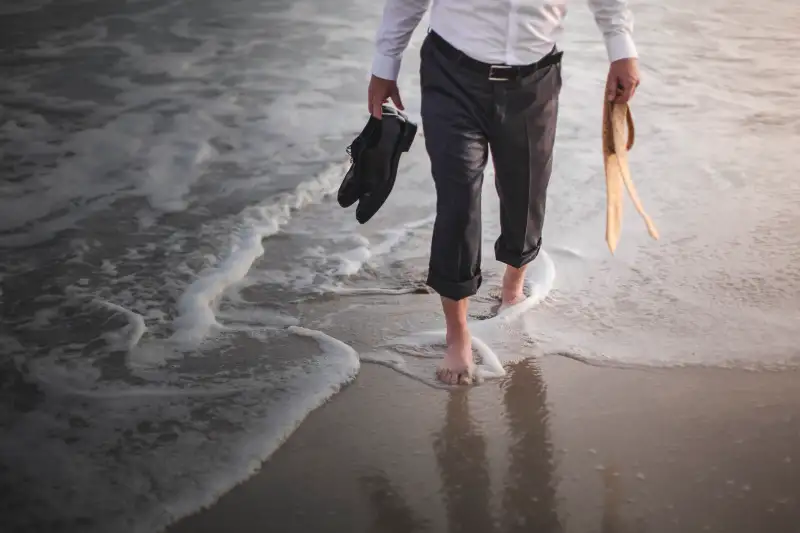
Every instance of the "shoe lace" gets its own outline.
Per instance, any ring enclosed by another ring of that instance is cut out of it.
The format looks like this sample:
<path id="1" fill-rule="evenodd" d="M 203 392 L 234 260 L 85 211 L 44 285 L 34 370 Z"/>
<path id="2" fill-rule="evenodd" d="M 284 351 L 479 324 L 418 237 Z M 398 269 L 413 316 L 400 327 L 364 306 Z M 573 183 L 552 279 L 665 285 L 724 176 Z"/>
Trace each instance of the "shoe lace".
<path id="1" fill-rule="evenodd" d="M 362 143 L 362 141 L 360 138 L 356 138 L 346 149 L 346 152 L 350 159 L 350 163 L 353 163 L 354 161 L 353 151 L 356 150 L 357 151 Z"/>

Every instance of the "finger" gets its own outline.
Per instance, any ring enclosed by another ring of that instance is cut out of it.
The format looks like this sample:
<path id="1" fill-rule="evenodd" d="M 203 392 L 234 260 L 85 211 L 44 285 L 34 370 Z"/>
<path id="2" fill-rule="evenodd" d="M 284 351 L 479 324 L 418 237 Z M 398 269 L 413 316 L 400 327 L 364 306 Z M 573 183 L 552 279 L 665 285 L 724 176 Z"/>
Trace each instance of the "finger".
<path id="1" fill-rule="evenodd" d="M 382 104 L 379 100 L 375 100 L 373 104 L 373 108 L 371 113 L 375 118 L 380 119 L 382 118 Z"/>
<path id="2" fill-rule="evenodd" d="M 633 84 L 630 90 L 630 94 L 628 100 L 628 101 L 632 100 L 635 94 L 638 87 L 638 83 L 634 83 L 636 84 Z"/>
<path id="3" fill-rule="evenodd" d="M 616 100 L 617 96 L 617 88 L 619 84 L 619 80 L 617 76 L 609 74 L 606 85 L 606 96 L 608 101 L 612 102 Z"/>
<path id="4" fill-rule="evenodd" d="M 616 103 L 627 103 L 630 97 L 630 91 L 629 87 L 626 87 L 618 94 L 615 100 Z"/>
<path id="5" fill-rule="evenodd" d="M 632 100 L 640 84 L 639 80 L 635 80 L 631 88 L 631 93 L 629 99 L 630 100 Z"/>
<path id="6" fill-rule="evenodd" d="M 374 95 L 371 101 L 371 107 L 370 111 L 371 115 L 378 119 L 382 119 L 382 106 L 383 102 L 380 96 Z"/>
<path id="7" fill-rule="evenodd" d="M 623 89 L 621 93 L 618 97 L 616 102 L 622 103 L 626 103 L 630 101 L 634 88 L 635 84 L 634 84 L 633 80 L 626 80 L 623 84 Z"/>
<path id="8" fill-rule="evenodd" d="M 396 86 L 392 93 L 391 98 L 392 101 L 396 107 L 400 110 L 404 110 L 404 106 L 402 102 L 402 100 L 400 96 L 399 90 Z"/>

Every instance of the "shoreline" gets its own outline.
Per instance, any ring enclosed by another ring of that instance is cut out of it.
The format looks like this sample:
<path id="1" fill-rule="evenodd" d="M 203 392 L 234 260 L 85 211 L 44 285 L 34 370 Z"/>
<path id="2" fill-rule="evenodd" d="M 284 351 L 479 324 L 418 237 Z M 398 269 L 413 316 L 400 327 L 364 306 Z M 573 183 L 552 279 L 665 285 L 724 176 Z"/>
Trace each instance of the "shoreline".
<path id="1" fill-rule="evenodd" d="M 230 491 L 211 507 L 183 519 L 167 529 L 167 533 L 248 532 L 467 531 L 601 531 L 605 533 L 723 531 L 730 533 L 761 531 L 792 533 L 800 519 L 800 453 L 800 432 L 793 420 L 800 407 L 800 392 L 796 388 L 798 371 L 770 373 L 721 369 L 616 369 L 591 366 L 556 356 L 512 364 L 505 378 L 456 392 L 435 389 L 379 365 L 364 364 L 356 380 L 307 418 L 255 475 Z"/>

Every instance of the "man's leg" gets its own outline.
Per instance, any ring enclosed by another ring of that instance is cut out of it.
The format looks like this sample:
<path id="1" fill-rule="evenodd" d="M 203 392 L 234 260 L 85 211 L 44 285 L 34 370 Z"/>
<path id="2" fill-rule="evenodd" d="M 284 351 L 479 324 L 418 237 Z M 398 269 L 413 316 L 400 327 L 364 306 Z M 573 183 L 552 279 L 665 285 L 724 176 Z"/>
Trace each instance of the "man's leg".
<path id="1" fill-rule="evenodd" d="M 507 265 L 503 281 L 502 297 L 504 306 L 512 305 L 524 299 L 522 292 L 526 267 L 539 253 L 545 213 L 546 195 L 552 168 L 552 158 L 557 122 L 558 98 L 561 87 L 560 64 L 544 68 L 517 82 L 498 83 L 495 92 L 495 119 L 490 130 L 490 144 L 496 173 L 495 180 L 500 202 L 501 234 L 495 244 L 496 258 Z"/>
<path id="2" fill-rule="evenodd" d="M 437 193 L 437 213 L 433 234 L 428 278 L 427 283 L 441 296 L 447 329 L 447 350 L 436 376 L 442 381 L 451 384 L 470 383 L 473 365 L 471 339 L 467 326 L 467 298 L 475 294 L 481 283 L 481 189 L 488 153 L 485 116 L 490 95 L 485 81 L 462 71 L 450 63 L 427 40 L 421 51 L 422 120 L 425 140 Z"/>

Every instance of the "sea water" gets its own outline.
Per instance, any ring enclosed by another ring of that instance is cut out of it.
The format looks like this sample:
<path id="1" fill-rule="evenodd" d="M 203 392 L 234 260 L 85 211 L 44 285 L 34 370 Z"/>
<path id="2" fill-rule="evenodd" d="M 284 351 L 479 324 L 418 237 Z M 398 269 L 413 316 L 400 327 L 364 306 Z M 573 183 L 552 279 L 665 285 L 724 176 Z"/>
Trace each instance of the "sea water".
<path id="1" fill-rule="evenodd" d="M 435 202 L 422 130 L 402 163 L 397 185 L 386 207 L 365 227 L 331 198 L 349 164 L 344 149 L 366 123 L 365 90 L 381 2 L 254 1 L 44 1 L 4 2 L 0 14 L 4 83 L 0 85 L 0 273 L 2 312 L 0 339 L 0 484 L 4 521 L 13 530 L 150 532 L 202 507 L 255 471 L 309 413 L 355 377 L 362 361 L 381 362 L 428 383 L 441 348 L 441 324 L 410 332 L 390 328 L 391 316 L 375 316 L 368 297 L 418 292 L 423 285 Z M 513 358 L 564 355 L 594 364 L 667 366 L 694 365 L 776 369 L 798 366 L 800 340 L 799 185 L 791 172 L 798 162 L 800 72 L 791 53 L 798 13 L 774 0 L 761 4 L 634 1 L 643 82 L 632 108 L 638 130 L 630 164 L 640 195 L 663 237 L 654 243 L 628 202 L 620 246 L 613 257 L 604 244 L 605 193 L 600 146 L 600 125 L 606 58 L 600 35 L 586 7 L 576 1 L 568 16 L 558 137 L 542 252 L 529 274 L 530 302 L 497 317 L 472 317 L 482 377 L 490 381 Z M 310 320 L 301 309 L 334 299 L 381 330 L 381 342 L 345 344 L 325 331 L 340 314 Z M 500 270 L 490 253 L 500 225 L 491 169 L 484 182 L 484 267 L 490 292 Z M 418 50 L 426 25 L 423 19 L 404 59 L 400 89 L 411 117 L 419 121 Z M 524 349 L 507 347 L 511 337 L 525 340 Z"/>

